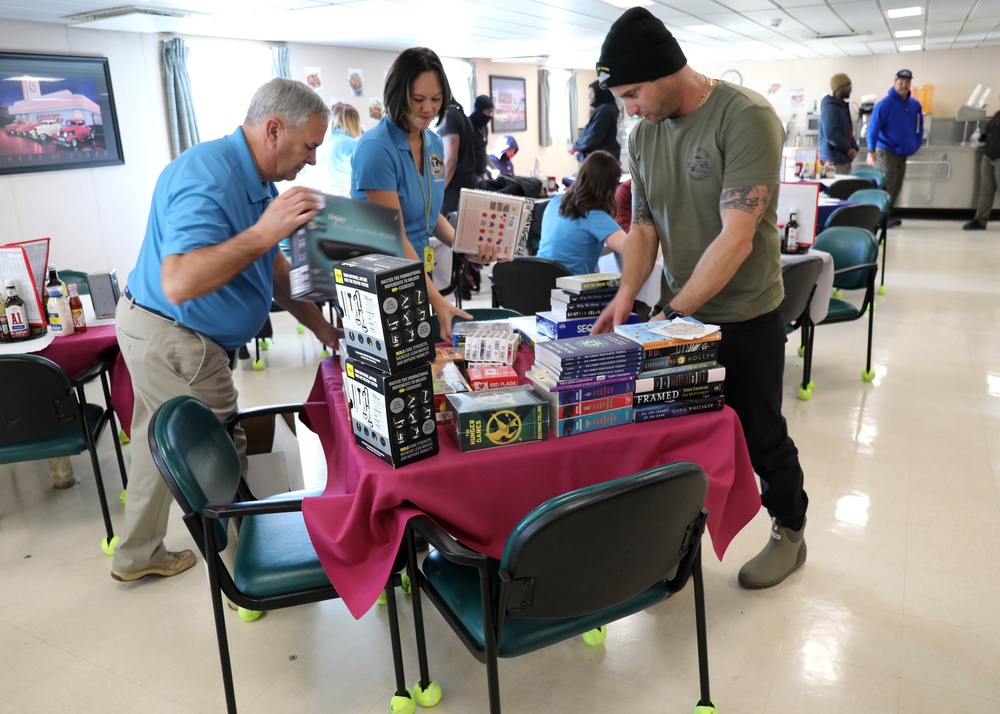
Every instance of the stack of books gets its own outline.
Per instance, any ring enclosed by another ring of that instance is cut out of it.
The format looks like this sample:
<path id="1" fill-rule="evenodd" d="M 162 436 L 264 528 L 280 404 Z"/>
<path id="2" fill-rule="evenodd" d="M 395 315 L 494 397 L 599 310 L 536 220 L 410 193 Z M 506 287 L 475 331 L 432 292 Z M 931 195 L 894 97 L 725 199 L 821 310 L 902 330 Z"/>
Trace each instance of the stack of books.
<path id="1" fill-rule="evenodd" d="M 536 325 L 539 333 L 552 339 L 562 339 L 589 334 L 598 317 L 615 295 L 619 286 L 621 277 L 621 273 L 596 273 L 590 274 L 559 277 L 556 282 L 556 288 L 552 290 L 551 310 L 536 313 Z M 638 315 L 629 318 L 630 323 L 638 322 Z"/>
<path id="2" fill-rule="evenodd" d="M 723 392 L 724 388 L 725 367 L 718 364 L 718 346 L 723 336 L 716 326 L 706 325 L 692 318 L 678 318 L 671 322 L 657 322 L 617 326 L 616 333 L 636 342 L 643 350 L 642 370 L 636 378 L 633 405 L 634 421 L 641 422 L 721 409 L 725 403 Z"/>
<path id="3" fill-rule="evenodd" d="M 549 403 L 549 433 L 558 437 L 602 429 L 632 422 L 635 379 L 642 367 L 642 346 L 618 334 L 610 333 L 548 341 L 535 346 L 535 363 L 526 375 L 534 385 L 536 393 Z"/>

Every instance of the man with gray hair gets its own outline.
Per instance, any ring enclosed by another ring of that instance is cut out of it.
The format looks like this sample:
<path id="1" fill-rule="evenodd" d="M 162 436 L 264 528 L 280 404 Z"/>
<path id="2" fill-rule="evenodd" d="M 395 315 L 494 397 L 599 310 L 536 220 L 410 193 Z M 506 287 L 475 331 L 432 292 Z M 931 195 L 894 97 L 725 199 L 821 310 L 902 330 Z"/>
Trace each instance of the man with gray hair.
<path id="1" fill-rule="evenodd" d="M 319 205 L 307 188 L 295 187 L 279 195 L 273 182 L 293 179 L 306 164 L 315 165 L 317 148 L 326 136 L 329 112 L 321 97 L 303 83 L 276 77 L 262 86 L 254 95 L 242 126 L 228 136 L 190 147 L 163 170 L 154 189 L 145 237 L 116 314 L 116 335 L 132 378 L 135 400 L 131 434 L 133 458 L 129 476 L 124 535 L 115 551 L 112 578 L 130 582 L 150 575 L 170 577 L 190 568 L 196 560 L 192 551 L 169 552 L 164 545 L 171 497 L 152 460 L 146 434 L 154 410 L 174 396 L 191 395 L 208 405 L 222 421 L 237 410 L 237 394 L 232 375 L 237 350 L 255 336 L 266 319 L 273 299 L 312 331 L 326 345 L 334 346 L 339 335 L 314 304 L 291 299 L 288 263 L 277 244 L 316 215 Z M 239 429 L 236 438 L 245 470 L 245 439 Z"/>

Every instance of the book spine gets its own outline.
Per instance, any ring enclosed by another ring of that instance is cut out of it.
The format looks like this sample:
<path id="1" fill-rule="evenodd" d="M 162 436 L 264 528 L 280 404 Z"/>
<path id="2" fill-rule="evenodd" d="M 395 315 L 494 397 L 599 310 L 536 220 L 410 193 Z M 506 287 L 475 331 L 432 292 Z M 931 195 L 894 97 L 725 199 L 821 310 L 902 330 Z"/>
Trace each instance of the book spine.
<path id="1" fill-rule="evenodd" d="M 550 421 L 550 433 L 557 437 L 561 437 L 598 430 L 633 422 L 632 407 L 624 407 L 594 414 Z"/>
<path id="2" fill-rule="evenodd" d="M 718 341 L 696 341 L 670 347 L 645 349 L 644 354 L 645 358 L 650 359 L 676 354 L 687 354 L 691 355 L 710 350 L 717 350 L 719 346 Z"/>
<path id="3" fill-rule="evenodd" d="M 557 279 L 556 287 L 576 293 L 580 293 L 590 290 L 618 288 L 620 281 L 619 277 L 596 277 L 589 278 L 585 276 L 565 276 Z"/>
<path id="4" fill-rule="evenodd" d="M 549 368 L 544 364 L 540 366 L 549 372 L 560 381 L 586 379 L 597 377 L 603 375 L 623 375 L 628 374 L 634 377 L 640 374 L 641 367 L 637 364 L 616 364 L 593 367 L 586 367 L 558 370 Z"/>
<path id="5" fill-rule="evenodd" d="M 719 332 L 712 333 L 702 338 L 694 340 L 679 338 L 672 338 L 662 337 L 662 340 L 654 333 L 645 333 L 638 335 L 626 329 L 619 330 L 619 326 L 614 329 L 618 333 L 641 344 L 646 351 L 689 345 L 696 343 L 705 342 L 711 343 L 720 341 L 723 333 Z"/>
<path id="6" fill-rule="evenodd" d="M 692 370 L 673 374 L 651 377 L 640 377 L 636 379 L 636 393 L 642 393 L 655 392 L 689 386 L 724 381 L 725 367 L 714 367 L 710 368 Z"/>
<path id="7" fill-rule="evenodd" d="M 643 364 L 641 357 L 634 353 L 610 352 L 602 354 L 589 355 L 584 357 L 559 357 L 547 349 L 547 345 L 552 343 L 546 343 L 537 349 L 535 360 L 554 369 L 562 369 L 585 366 L 592 366 L 602 364 L 630 364 L 638 367 Z"/>
<path id="8" fill-rule="evenodd" d="M 623 382 L 628 382 L 633 385 L 635 384 L 635 375 L 631 373 L 625 374 L 601 375 L 596 377 L 579 379 L 561 380 L 554 384 L 547 384 L 543 381 L 544 387 L 547 391 L 556 392 L 593 388 L 608 384 Z M 531 379 L 533 382 L 542 380 Z"/>
<path id="9" fill-rule="evenodd" d="M 617 288 L 592 290 L 580 292 L 571 292 L 557 288 L 551 289 L 551 301 L 554 303 L 566 304 L 570 305 L 591 302 L 601 302 L 606 303 L 611 301 L 617 292 Z"/>
<path id="10" fill-rule="evenodd" d="M 606 383 L 596 386 L 556 392 L 540 386 L 536 383 L 535 387 L 537 392 L 555 406 L 561 406 L 628 394 L 633 394 L 635 384 L 634 379 L 610 383 Z"/>
<path id="11" fill-rule="evenodd" d="M 707 363 L 714 363 L 718 355 L 718 349 L 714 350 L 709 350 L 693 353 L 680 353 L 651 358 L 645 358 L 643 362 L 643 371 L 652 371 L 676 366 L 697 364 L 703 366 Z"/>
<path id="12" fill-rule="evenodd" d="M 598 317 L 583 318 L 572 320 L 553 320 L 542 314 L 536 314 L 536 322 L 539 333 L 552 339 L 559 340 L 589 335 Z M 639 322 L 637 313 L 631 313 L 627 321 L 628 325 Z"/>
<path id="13" fill-rule="evenodd" d="M 588 317 L 597 317 L 603 312 L 607 305 L 606 303 L 591 307 L 582 307 L 583 303 L 578 306 L 571 306 L 566 309 L 560 309 L 557 307 L 553 307 L 550 312 L 556 317 L 566 320 L 583 318 Z"/>
<path id="14" fill-rule="evenodd" d="M 643 393 L 635 395 L 634 402 L 635 406 L 699 397 L 711 397 L 723 394 L 724 382 L 714 382 L 659 391 Z"/>
<path id="15" fill-rule="evenodd" d="M 559 405 L 550 404 L 550 414 L 555 414 L 557 419 L 567 419 L 632 406 L 634 402 L 634 394 L 628 393 L 588 401 Z"/>
<path id="16" fill-rule="evenodd" d="M 708 398 L 696 398 L 688 400 L 681 400 L 638 406 L 634 407 L 634 421 L 638 423 L 666 418 L 681 416 L 698 413 L 721 410 L 725 403 L 723 396 Z"/>

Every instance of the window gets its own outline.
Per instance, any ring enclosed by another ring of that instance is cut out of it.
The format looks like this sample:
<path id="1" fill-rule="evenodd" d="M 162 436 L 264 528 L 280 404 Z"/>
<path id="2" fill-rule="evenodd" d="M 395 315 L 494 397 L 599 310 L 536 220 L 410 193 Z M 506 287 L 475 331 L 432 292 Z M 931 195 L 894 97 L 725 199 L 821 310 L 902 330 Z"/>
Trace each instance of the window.
<path id="1" fill-rule="evenodd" d="M 556 146 L 569 143 L 571 135 L 572 120 L 570 116 L 569 103 L 568 83 L 575 80 L 573 73 L 569 71 L 560 69 L 551 69 L 549 76 L 549 90 L 550 103 L 549 112 L 549 123 L 553 145 Z"/>
<path id="2" fill-rule="evenodd" d="M 471 63 L 465 60 L 449 58 L 440 58 L 455 100 L 462 106 L 466 115 L 472 114 L 474 98 L 470 93 L 470 80 L 472 75 L 473 67 Z"/>
<path id="3" fill-rule="evenodd" d="M 219 138 L 232 133 L 243 121 L 253 95 L 259 87 L 272 78 L 272 63 L 270 49 L 265 45 L 204 39 L 185 39 L 189 48 L 188 69 L 200 139 L 206 141 Z"/>

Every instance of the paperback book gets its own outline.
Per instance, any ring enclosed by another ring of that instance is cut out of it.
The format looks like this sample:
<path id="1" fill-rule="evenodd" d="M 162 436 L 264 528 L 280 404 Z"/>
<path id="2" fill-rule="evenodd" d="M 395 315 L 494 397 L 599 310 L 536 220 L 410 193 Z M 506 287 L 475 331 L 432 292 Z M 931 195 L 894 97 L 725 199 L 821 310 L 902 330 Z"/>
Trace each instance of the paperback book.
<path id="1" fill-rule="evenodd" d="M 723 395 L 724 381 L 716 382 L 643 393 L 634 395 L 634 402 L 636 406 L 640 405 L 667 402 L 697 397 L 709 397 Z"/>
<path id="2" fill-rule="evenodd" d="M 651 377 L 640 377 L 635 380 L 635 390 L 637 394 L 667 390 L 680 387 L 725 381 L 725 366 L 710 367 Z"/>
<path id="3" fill-rule="evenodd" d="M 693 353 L 685 352 L 665 355 L 658 357 L 646 357 L 643 361 L 643 371 L 653 371 L 678 366 L 699 364 L 707 366 L 707 363 L 715 363 L 718 356 L 718 349 L 712 349 Z"/>
<path id="4" fill-rule="evenodd" d="M 553 339 L 560 340 L 568 338 L 590 335 L 592 329 L 597 320 L 597 316 L 573 319 L 561 319 L 550 311 L 536 312 L 536 320 L 537 328 L 540 333 Z M 638 323 L 640 317 L 635 313 L 631 313 L 626 322 L 630 324 Z"/>
<path id="5" fill-rule="evenodd" d="M 723 396 L 703 397 L 634 406 L 634 421 L 642 422 L 706 412 L 721 410 L 725 404 L 725 400 Z"/>
<path id="6" fill-rule="evenodd" d="M 541 366 L 536 364 L 525 375 L 535 386 L 550 391 L 565 391 L 589 388 L 609 384 L 626 381 L 634 385 L 636 378 L 636 372 L 629 372 L 617 374 L 609 374 L 586 378 L 561 380 L 545 370 Z"/>
<path id="7" fill-rule="evenodd" d="M 550 414 L 558 419 L 562 419 L 595 414 L 601 412 L 633 406 L 635 394 L 628 393 L 596 399 L 588 401 L 571 403 L 560 405 L 550 396 L 554 393 L 546 393 L 543 397 L 550 402 Z"/>
<path id="8" fill-rule="evenodd" d="M 535 391 L 552 405 L 558 407 L 577 403 L 609 398 L 625 395 L 633 395 L 635 388 L 635 379 L 625 379 L 620 381 L 610 382 L 602 382 L 593 386 L 557 391 L 551 389 L 546 385 L 535 380 L 533 382 Z"/>
<path id="9" fill-rule="evenodd" d="M 599 430 L 633 422 L 633 409 L 629 407 L 624 408 L 614 409 L 597 413 L 564 419 L 551 419 L 549 432 L 556 437 L 562 437 Z"/>
<path id="10" fill-rule="evenodd" d="M 539 345 L 536 349 L 536 360 L 553 365 L 565 365 L 592 362 L 602 358 L 619 357 L 640 363 L 642 356 L 642 347 L 628 339 L 612 333 L 603 334 L 582 336 L 552 341 Z"/>
<path id="11" fill-rule="evenodd" d="M 644 323 L 619 325 L 615 327 L 615 332 L 631 339 L 642 345 L 644 350 L 660 349 L 693 344 L 699 342 L 718 342 L 723 338 L 720 330 L 698 338 L 676 337 L 669 337 L 656 330 L 657 322 L 649 323 Z"/>
<path id="12" fill-rule="evenodd" d="M 620 285 L 621 277 L 620 273 L 596 273 L 558 277 L 556 281 L 556 288 L 570 291 L 576 293 L 587 290 L 606 288 L 616 288 Z"/>
<path id="13" fill-rule="evenodd" d="M 579 292 L 572 292 L 558 288 L 551 289 L 551 303 L 562 303 L 570 305 L 582 303 L 595 302 L 603 302 L 605 304 L 615 297 L 617 291 L 617 287 L 610 288 L 599 288 L 586 290 Z"/>

